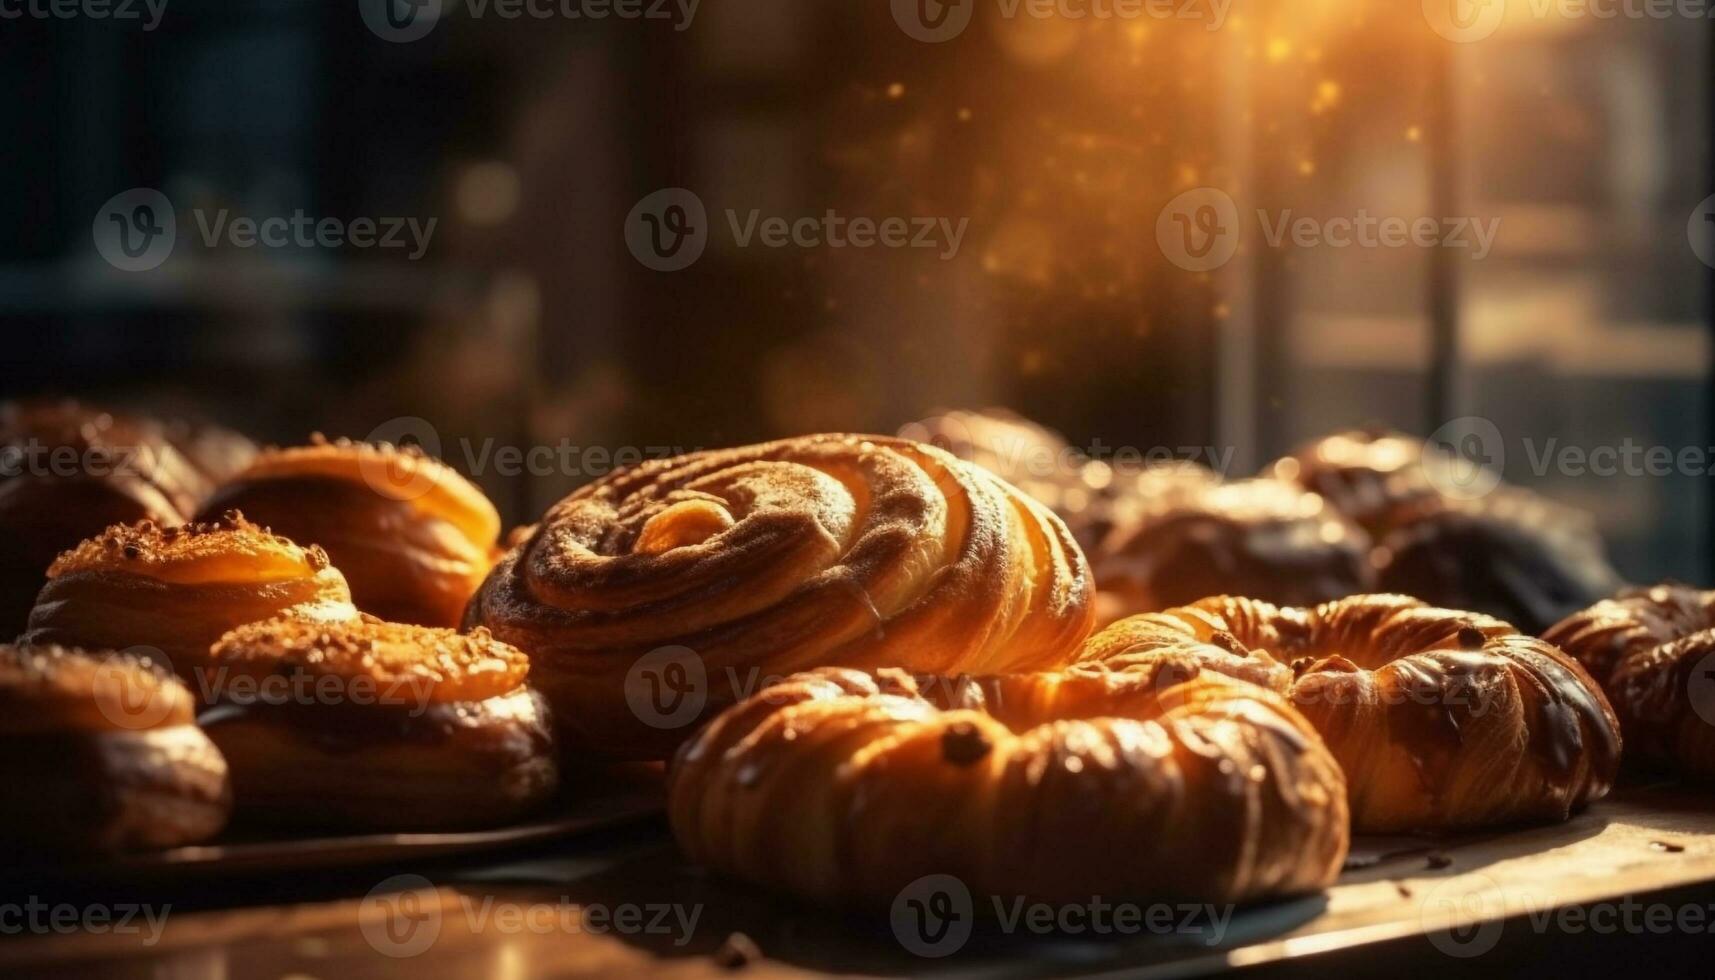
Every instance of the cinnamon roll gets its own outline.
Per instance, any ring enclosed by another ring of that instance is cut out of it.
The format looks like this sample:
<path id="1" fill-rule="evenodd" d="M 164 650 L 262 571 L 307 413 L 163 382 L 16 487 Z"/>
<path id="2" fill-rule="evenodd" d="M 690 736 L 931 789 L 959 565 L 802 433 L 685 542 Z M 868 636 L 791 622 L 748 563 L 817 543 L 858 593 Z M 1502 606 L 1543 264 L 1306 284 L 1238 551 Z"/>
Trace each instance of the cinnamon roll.
<path id="1" fill-rule="evenodd" d="M 113 527 L 62 555 L 48 570 L 48 580 L 31 612 L 22 642 L 35 645 L 54 644 L 98 648 L 154 647 L 195 690 L 204 687 L 211 644 L 235 626 L 285 614 L 326 622 L 356 617 L 345 580 L 319 548 L 304 548 L 231 512 L 217 521 L 165 528 L 148 521 Z"/>
<path id="2" fill-rule="evenodd" d="M 10 789 L 0 797 L 0 835 L 11 866 L 49 856 L 59 861 L 93 852 L 173 847 L 207 840 L 224 828 L 232 805 L 226 762 L 195 722 L 193 696 L 171 673 L 143 657 L 114 653 L 94 654 L 54 647 L 6 646 L 0 646 L 0 763 Z"/>
<path id="3" fill-rule="evenodd" d="M 212 650 L 213 667 L 220 680 L 213 705 L 203 716 L 204 729 L 229 760 L 239 814 L 254 822 L 385 832 L 462 830 L 499 824 L 521 817 L 552 796 L 560 780 L 546 706 L 524 683 L 529 664 L 523 654 L 478 629 L 469 635 L 364 617 L 330 624 L 291 618 L 249 624 L 227 634 Z"/>
<path id="4" fill-rule="evenodd" d="M 1180 484 L 1141 500 L 1139 510 L 1129 523 L 1117 528 L 1092 554 L 1091 561 L 1101 594 L 1100 618 L 1106 624 L 1129 615 L 1166 610 L 1212 595 L 1243 594 L 1285 604 L 1310 605 L 1372 590 L 1374 580 L 1368 535 L 1332 509 L 1317 495 L 1275 480 L 1251 480 L 1210 487 Z"/>
<path id="5" fill-rule="evenodd" d="M 384 619 L 433 626 L 457 626 L 465 606 L 495 559 L 501 519 L 488 499 L 454 469 L 416 450 L 340 441 L 330 443 L 318 437 L 310 446 L 266 450 L 238 475 L 218 489 L 202 510 L 204 517 L 235 509 L 297 541 L 322 547 L 347 578 L 357 607 Z"/>
<path id="6" fill-rule="evenodd" d="M 1620 720 L 1628 762 L 1645 767 L 1676 771 L 1701 779 L 1715 778 L 1715 592 L 1667 584 L 1625 593 L 1570 616 L 1547 631 L 1543 637 L 1578 659 L 1602 684 Z"/>
<path id="7" fill-rule="evenodd" d="M 68 401 L 7 404 L 0 408 L 0 535 L 8 544 L 0 550 L 0 635 L 15 636 L 22 628 L 49 566 L 59 553 L 112 525 L 147 519 L 166 526 L 182 523 L 210 488 L 205 471 L 183 454 L 165 427 L 151 420 L 115 414 Z"/>
<path id="8" fill-rule="evenodd" d="M 900 667 L 935 673 L 1023 671 L 1062 665 L 1090 629 L 1090 579 L 1082 555 L 1061 520 L 993 475 L 925 444 L 883 437 L 822 435 L 656 461 L 600 479 L 560 502 L 490 575 L 467 611 L 468 626 L 485 626 L 531 656 L 533 676 L 553 706 L 567 746 L 630 758 L 666 758 L 699 722 L 764 681 L 817 666 Z"/>
<path id="9" fill-rule="evenodd" d="M 1532 820 L 1562 819 L 1609 791 L 1619 765 L 1619 724 L 1598 687 L 1576 661 L 1551 644 L 1519 634 L 1506 624 L 1487 616 L 1433 608 L 1404 596 L 1359 596 L 1309 609 L 1280 608 L 1251 599 L 1215 598 L 1157 615 L 1135 617 L 1112 626 L 1087 643 L 1082 661 L 1116 670 L 1152 665 L 1164 656 L 1243 657 L 1249 680 L 1288 695 L 1328 744 L 1346 776 L 1354 828 L 1361 833 L 1455 830 Z"/>
<path id="10" fill-rule="evenodd" d="M 821 903 L 886 908 L 910 884 L 927 875 L 953 875 L 975 894 L 1052 902 L 1089 902 L 1096 896 L 1233 903 L 1320 890 L 1335 881 L 1350 843 L 1344 784 L 1339 768 L 1307 722 L 1275 693 L 1210 671 L 1163 661 L 1147 672 L 1076 671 L 952 680 L 883 669 L 873 674 L 828 668 L 786 679 L 723 713 L 681 749 L 670 775 L 669 817 L 675 836 L 692 861 Z"/>

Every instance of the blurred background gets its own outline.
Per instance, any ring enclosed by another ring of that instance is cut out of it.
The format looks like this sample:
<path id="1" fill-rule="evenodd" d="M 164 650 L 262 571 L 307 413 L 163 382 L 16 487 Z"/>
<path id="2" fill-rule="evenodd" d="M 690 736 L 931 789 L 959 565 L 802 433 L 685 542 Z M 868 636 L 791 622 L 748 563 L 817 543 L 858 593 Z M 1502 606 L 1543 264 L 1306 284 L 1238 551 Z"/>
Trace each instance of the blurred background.
<path id="1" fill-rule="evenodd" d="M 516 522 L 602 472 L 604 453 L 536 473 L 502 472 L 483 447 L 630 447 L 648 454 L 823 430 L 890 431 L 943 407 L 1005 405 L 1058 429 L 1084 449 L 1225 447 L 1236 476 L 1332 429 L 1376 423 L 1426 435 L 1462 415 L 1489 418 L 1504 436 L 1506 477 L 1597 513 L 1619 568 L 1633 577 L 1710 581 L 1712 461 L 1665 476 L 1591 475 L 1541 461 L 1562 447 L 1710 447 L 1708 269 L 1698 258 L 1699 207 L 1711 192 L 1709 19 L 1570 16 L 1553 3 L 1371 0 L 1070 0 L 1032 14 L 1028 0 L 720 0 L 696 5 L 639 0 L 631 16 L 587 16 L 608 6 L 538 0 L 522 13 L 506 0 L 247 0 L 171 0 L 152 27 L 143 19 L 18 17 L 0 21 L 0 81 L 8 89 L 0 212 L 1 396 L 61 395 L 213 418 L 265 440 L 295 442 L 314 430 L 359 438 L 419 416 Z M 246 247 L 201 229 L 217 219 L 301 214 L 314 218 L 435 221 L 425 248 Z M 1361 215 L 1498 222 L 1491 249 L 1270 242 L 1266 228 L 1286 214 L 1323 221 Z M 930 218 L 964 229 L 957 248 L 766 246 L 747 221 L 840 216 Z M 116 194 L 156 189 L 176 214 L 176 244 L 155 268 L 126 272 L 98 248 Z M 1173 201 L 1207 187 L 1234 201 L 1239 229 L 1229 261 L 1198 272 L 1177 253 L 1172 216 Z M 704 251 L 688 268 L 664 272 L 633 251 L 640 232 L 672 232 L 685 212 L 633 213 L 669 187 L 703 206 Z"/>

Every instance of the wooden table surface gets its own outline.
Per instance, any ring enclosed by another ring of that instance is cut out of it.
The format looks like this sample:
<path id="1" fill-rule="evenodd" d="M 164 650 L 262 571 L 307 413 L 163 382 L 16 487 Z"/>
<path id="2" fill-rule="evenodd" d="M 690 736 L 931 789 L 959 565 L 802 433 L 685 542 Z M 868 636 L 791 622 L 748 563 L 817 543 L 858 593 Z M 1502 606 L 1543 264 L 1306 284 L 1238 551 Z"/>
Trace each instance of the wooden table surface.
<path id="1" fill-rule="evenodd" d="M 885 916 L 850 916 L 817 911 L 687 867 L 657 821 L 530 850 L 425 865 L 233 880 L 136 884 L 120 891 L 10 894 L 0 930 L 18 932 L 18 906 L 34 900 L 36 932 L 0 939 L 0 973 L 39 978 L 149 978 L 153 980 L 386 976 L 422 980 L 562 976 L 769 977 L 833 974 L 1054 975 L 1121 971 L 1134 976 L 1182 976 L 1244 966 L 1284 967 L 1339 959 L 1380 970 L 1388 943 L 1409 939 L 1418 964 L 1499 973 L 1517 947 L 1571 951 L 1578 941 L 1673 943 L 1694 936 L 1706 951 L 1714 920 L 1691 926 L 1696 915 L 1715 914 L 1715 794 L 1658 785 L 1629 787 L 1565 824 L 1445 841 L 1361 841 L 1341 882 L 1327 896 L 1238 911 L 1216 943 L 1209 934 L 1156 936 L 1016 935 L 986 923 L 954 955 L 930 960 L 906 951 Z M 67 924 L 93 908 L 131 921 L 128 930 L 83 929 Z M 735 931 L 750 937 L 760 955 L 735 968 L 729 956 Z"/>

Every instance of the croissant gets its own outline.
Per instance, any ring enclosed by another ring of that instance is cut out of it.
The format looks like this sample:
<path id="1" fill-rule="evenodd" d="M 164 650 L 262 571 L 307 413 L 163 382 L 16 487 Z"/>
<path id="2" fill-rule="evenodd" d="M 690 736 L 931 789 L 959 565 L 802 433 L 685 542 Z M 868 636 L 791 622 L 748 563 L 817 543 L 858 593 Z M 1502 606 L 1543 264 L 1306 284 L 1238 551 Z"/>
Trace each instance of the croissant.
<path id="1" fill-rule="evenodd" d="M 1060 519 L 992 475 L 930 446 L 892 438 L 827 434 L 656 461 L 600 479 L 563 500 L 497 565 L 466 611 L 468 626 L 484 626 L 530 655 L 534 680 L 553 706 L 567 746 L 630 759 L 666 758 L 700 720 L 768 681 L 817 666 L 898 667 L 936 673 L 1025 671 L 1062 665 L 1091 628 L 1090 577 L 1081 553 Z"/>
<path id="2" fill-rule="evenodd" d="M 34 598 L 45 582 L 45 572 L 60 552 L 112 525 L 148 519 L 167 526 L 182 523 L 210 487 L 205 470 L 183 453 L 167 428 L 150 420 L 112 414 L 68 401 L 9 404 L 0 409 L 0 538 L 8 543 L 0 552 L 0 635 L 15 636 L 23 627 Z"/>
<path id="3" fill-rule="evenodd" d="M 201 511 L 204 520 L 234 508 L 294 540 L 322 547 L 348 579 L 356 606 L 386 620 L 445 627 L 456 626 L 469 599 L 493 564 L 501 520 L 488 498 L 453 469 L 415 450 L 340 441 L 330 443 L 318 437 L 310 446 L 263 451 L 246 469 L 216 491 Z"/>
<path id="4" fill-rule="evenodd" d="M 529 664 L 523 654 L 479 630 L 467 636 L 443 629 L 388 623 L 366 616 L 333 624 L 291 618 L 248 624 L 227 634 L 214 647 L 211 658 L 223 682 L 202 726 L 229 761 L 239 813 L 255 822 L 386 832 L 463 830 L 503 823 L 525 814 L 554 794 L 560 780 L 546 706 L 524 683 Z"/>
<path id="5" fill-rule="evenodd" d="M 1142 500 L 1132 520 L 1116 528 L 1090 556 L 1101 595 L 1101 618 L 1106 623 L 1130 615 L 1174 608 L 1211 595 L 1238 593 L 1290 605 L 1310 605 L 1373 590 L 1369 537 L 1313 494 L 1276 480 L 1251 480 L 1204 488 L 1181 480 Z"/>
<path id="6" fill-rule="evenodd" d="M 1123 620 L 1089 641 L 1080 660 L 1118 670 L 1151 665 L 1164 654 L 1187 655 L 1211 645 L 1249 657 L 1289 665 L 1290 671 L 1252 666 L 1248 679 L 1283 692 L 1325 739 L 1347 777 L 1354 828 L 1358 833 L 1436 832 L 1540 819 L 1560 819 L 1607 793 L 1617 772 L 1620 750 L 1619 726 L 1604 696 L 1577 662 L 1552 645 L 1523 635 L 1490 616 L 1437 609 L 1403 596 L 1358 596 L 1308 609 L 1281 608 L 1251 599 L 1219 597 L 1168 612 Z"/>
<path id="7" fill-rule="evenodd" d="M 1629 592 L 1572 615 L 1547 631 L 1543 637 L 1578 659 L 1602 684 L 1618 715 L 1629 760 L 1649 767 L 1674 770 L 1702 779 L 1715 778 L 1715 635 L 1715 593 L 1673 584 Z"/>
<path id="8" fill-rule="evenodd" d="M 170 847 L 208 840 L 224 827 L 232 805 L 226 762 L 194 722 L 194 698 L 169 672 L 142 658 L 121 654 L 94 654 L 54 647 L 26 648 L 0 645 L 0 760 L 9 790 L 0 796 L 0 835 L 10 867 L 48 854 L 57 860 L 121 850 Z"/>
<path id="9" fill-rule="evenodd" d="M 1275 693 L 1192 664 L 1160 662 L 1149 672 L 1080 671 L 959 679 L 825 669 L 789 678 L 723 713 L 680 750 L 670 776 L 669 813 L 673 833 L 691 860 L 822 903 L 885 908 L 909 884 L 928 874 L 951 874 L 976 894 L 1063 903 L 1129 897 L 1233 903 L 1323 889 L 1340 871 L 1350 842 L 1344 784 L 1339 768 L 1307 722 Z"/>
<path id="10" fill-rule="evenodd" d="M 1427 452 L 1425 443 L 1415 437 L 1383 429 L 1346 431 L 1325 437 L 1274 463 L 1268 471 L 1273 477 L 1295 483 L 1318 495 L 1373 536 L 1381 536 L 1391 529 L 1402 514 L 1439 505 L 1443 496 L 1430 476 L 1440 466 L 1437 476 L 1444 475 L 1448 462 L 1442 454 Z"/>
<path id="11" fill-rule="evenodd" d="M 303 548 L 232 513 L 213 522 L 163 528 L 147 521 L 111 528 L 62 555 L 48 570 L 48 580 L 30 614 L 22 643 L 119 649 L 148 646 L 170 663 L 180 676 L 206 696 L 210 646 L 231 628 L 286 613 L 325 622 L 357 616 L 344 578 L 319 548 Z"/>

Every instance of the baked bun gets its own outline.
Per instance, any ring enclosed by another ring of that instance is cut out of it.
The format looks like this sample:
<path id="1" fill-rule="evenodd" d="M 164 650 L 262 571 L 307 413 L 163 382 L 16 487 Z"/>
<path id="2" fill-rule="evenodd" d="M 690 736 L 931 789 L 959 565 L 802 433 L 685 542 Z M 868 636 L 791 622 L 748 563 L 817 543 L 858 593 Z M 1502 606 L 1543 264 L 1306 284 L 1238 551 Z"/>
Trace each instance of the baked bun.
<path id="1" fill-rule="evenodd" d="M 249 624 L 227 634 L 212 650 L 223 683 L 203 720 L 204 729 L 229 759 L 239 813 L 254 822 L 381 832 L 452 831 L 505 823 L 537 807 L 555 792 L 560 778 L 545 703 L 523 683 L 529 667 L 524 655 L 479 630 L 467 636 L 447 630 L 363 618 L 326 624 L 292 618 Z"/>
<path id="2" fill-rule="evenodd" d="M 1090 581 L 1083 557 L 1061 520 L 993 475 L 925 444 L 884 437 L 822 435 L 654 461 L 599 479 L 554 506 L 529 536 L 500 562 L 470 605 L 466 624 L 485 627 L 531 656 L 533 680 L 553 705 L 567 749 L 635 759 L 664 758 L 703 721 L 764 681 L 818 666 L 901 667 L 933 673 L 1025 671 L 1062 665 L 1091 628 Z M 653 708 L 648 699 L 666 682 L 678 690 Z"/>
<path id="3" fill-rule="evenodd" d="M 7 543 L 0 551 L 0 635 L 15 636 L 22 628 L 50 565 L 61 552 L 112 525 L 148 519 L 165 526 L 184 522 L 208 488 L 203 472 L 182 454 L 159 424 L 93 409 L 69 401 L 8 404 L 0 408 L 0 539 Z"/>
<path id="4" fill-rule="evenodd" d="M 1358 833 L 1438 832 L 1527 821 L 1561 819 L 1608 792 L 1619 766 L 1620 740 L 1614 713 L 1588 674 L 1564 652 L 1488 616 L 1433 608 L 1404 596 L 1359 596 L 1309 609 L 1281 608 L 1251 599 L 1214 598 L 1165 613 L 1128 619 L 1090 639 L 1083 658 L 1119 671 L 1170 656 L 1219 657 L 1208 646 L 1247 657 L 1251 680 L 1284 692 L 1324 737 L 1347 777 L 1354 828 Z M 1268 669 L 1267 659 L 1290 666 L 1290 672 Z"/>
<path id="5" fill-rule="evenodd" d="M 1438 605 L 1481 612 L 1503 619 L 1533 636 L 1568 615 L 1620 590 L 1625 583 L 1606 558 L 1592 519 L 1587 514 L 1561 506 L 1520 488 L 1500 487 L 1485 496 L 1469 500 L 1448 499 L 1399 521 L 1377 548 L 1378 589 L 1412 595 Z"/>
<path id="6" fill-rule="evenodd" d="M 287 614 L 325 622 L 357 616 L 344 578 L 319 548 L 304 548 L 231 512 L 217 521 L 165 528 L 149 522 L 113 527 L 60 556 L 48 570 L 48 580 L 30 614 L 22 642 L 35 645 L 56 644 L 94 649 L 154 647 L 196 691 L 205 688 L 210 645 L 235 626 Z"/>
<path id="7" fill-rule="evenodd" d="M 0 746 L 9 789 L 0 799 L 0 834 L 10 866 L 48 856 L 58 861 L 123 850 L 172 847 L 210 839 L 224 827 L 232 805 L 226 762 L 195 724 L 193 695 L 169 673 L 146 658 L 117 653 L 93 654 L 54 647 L 26 648 L 0 645 Z"/>
<path id="8" fill-rule="evenodd" d="M 1347 431 L 1325 437 L 1274 463 L 1268 474 L 1320 495 L 1335 509 L 1376 537 L 1385 534 L 1403 514 L 1438 504 L 1443 497 L 1430 473 L 1450 474 L 1453 461 L 1444 454 L 1429 450 L 1422 439 L 1385 429 Z"/>
<path id="9" fill-rule="evenodd" d="M 457 626 L 464 608 L 495 559 L 501 518 L 483 493 L 448 466 L 416 450 L 341 441 L 331 443 L 318 438 L 310 446 L 266 450 L 241 473 L 218 489 L 202 510 L 204 518 L 235 508 L 294 540 L 323 547 L 348 580 L 357 607 L 386 620 L 445 627 Z"/>
<path id="10" fill-rule="evenodd" d="M 1101 620 L 1110 623 L 1125 616 L 1168 609 L 1215 594 L 1246 594 L 1283 604 L 1309 605 L 1373 590 L 1368 535 L 1327 506 L 1321 497 L 1277 480 L 1252 480 L 1201 488 L 1193 482 L 1170 483 L 1148 497 L 1139 496 L 1139 510 L 1127 523 L 1115 529 L 1090 558 L 1101 594 Z"/>
<path id="11" fill-rule="evenodd" d="M 669 811 L 674 834 L 691 860 L 821 903 L 884 908 L 923 875 L 953 874 L 975 894 L 1051 902 L 1141 898 L 1226 904 L 1320 890 L 1334 882 L 1350 843 L 1343 777 L 1326 748 L 1302 717 L 1273 692 L 1208 671 L 1164 660 L 1145 672 L 1083 671 L 961 679 L 916 677 L 901 671 L 820 670 L 783 680 L 721 715 L 681 749 L 671 773 Z"/>
<path id="12" fill-rule="evenodd" d="M 1544 638 L 1578 659 L 1602 684 L 1620 721 L 1629 763 L 1680 772 L 1702 779 L 1715 778 L 1715 593 L 1677 585 L 1662 585 L 1627 593 L 1570 616 L 1544 633 Z"/>

